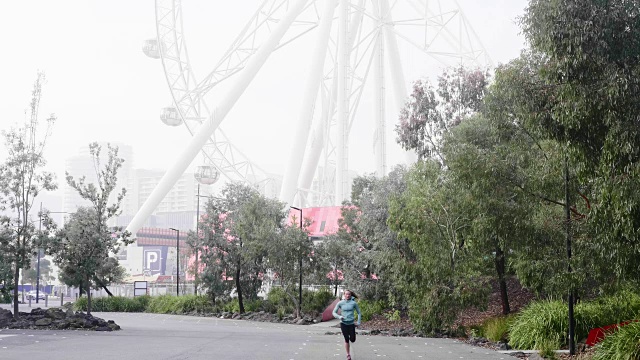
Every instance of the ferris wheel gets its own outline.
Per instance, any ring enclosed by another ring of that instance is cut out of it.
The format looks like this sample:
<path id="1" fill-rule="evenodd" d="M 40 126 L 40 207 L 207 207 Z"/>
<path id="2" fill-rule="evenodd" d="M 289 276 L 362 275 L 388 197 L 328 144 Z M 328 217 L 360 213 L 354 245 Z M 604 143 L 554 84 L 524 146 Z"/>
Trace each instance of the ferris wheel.
<path id="1" fill-rule="evenodd" d="M 367 119 L 375 129 L 373 152 L 377 175 L 382 176 L 387 173 L 387 88 L 391 89 L 392 97 L 390 108 L 398 110 L 403 106 L 410 84 L 405 79 L 400 48 L 411 48 L 414 52 L 444 66 L 461 65 L 483 67 L 491 67 L 491 60 L 456 0 L 263 0 L 222 57 L 204 77 L 196 78 L 189 55 L 184 30 L 182 5 L 180 0 L 155 0 L 157 38 L 145 42 L 143 50 L 148 56 L 161 60 L 173 102 L 172 106 L 163 109 L 160 119 L 169 126 L 184 126 L 193 137 L 177 162 L 171 167 L 129 225 L 128 230 L 134 233 L 154 210 L 198 153 L 202 153 L 208 164 L 197 170 L 215 177 L 219 174 L 230 180 L 243 181 L 264 187 L 280 182 L 248 158 L 226 134 L 221 124 L 234 105 L 259 72 L 271 54 L 296 42 L 305 41 L 313 44 L 308 59 L 308 69 L 302 104 L 296 104 L 296 136 L 292 139 L 291 148 L 305 151 L 290 151 L 286 169 L 281 181 L 279 200 L 300 206 L 338 205 L 349 195 L 349 138 L 368 80 L 371 84 L 372 119 Z M 232 83 L 222 98 L 213 105 L 207 99 L 207 94 L 222 83 Z"/>

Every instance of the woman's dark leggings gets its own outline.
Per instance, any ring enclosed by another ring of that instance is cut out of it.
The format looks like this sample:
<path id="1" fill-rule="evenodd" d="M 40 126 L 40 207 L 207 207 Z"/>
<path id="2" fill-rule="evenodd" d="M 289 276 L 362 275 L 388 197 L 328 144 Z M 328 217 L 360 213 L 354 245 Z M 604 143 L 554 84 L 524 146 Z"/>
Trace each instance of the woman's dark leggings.
<path id="1" fill-rule="evenodd" d="M 347 325 L 343 323 L 341 323 L 341 330 L 345 340 L 345 343 L 351 341 L 352 343 L 356 341 L 356 339 L 355 324 Z"/>

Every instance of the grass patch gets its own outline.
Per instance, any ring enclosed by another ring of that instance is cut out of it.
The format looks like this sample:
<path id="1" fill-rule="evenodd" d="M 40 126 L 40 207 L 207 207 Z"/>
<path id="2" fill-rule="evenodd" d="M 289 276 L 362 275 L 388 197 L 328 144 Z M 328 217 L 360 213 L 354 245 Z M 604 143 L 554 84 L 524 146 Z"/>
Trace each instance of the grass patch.
<path id="1" fill-rule="evenodd" d="M 640 322 L 634 322 L 622 327 L 606 336 L 602 342 L 597 346 L 593 360 L 623 360 L 640 359 Z"/>
<path id="2" fill-rule="evenodd" d="M 150 297 L 146 295 L 141 297 L 130 298 L 117 296 L 111 297 L 92 298 L 92 311 L 99 312 L 144 312 L 149 302 Z M 73 309 L 76 311 L 87 311 L 88 302 L 87 297 L 80 297 L 73 305 Z"/>
<path id="3" fill-rule="evenodd" d="M 480 328 L 480 332 L 482 336 L 494 342 L 505 341 L 509 341 L 509 329 L 512 323 L 515 321 L 516 317 L 515 315 L 510 315 L 508 316 L 504 316 L 493 318 L 488 319 L 483 322 Z"/>
<path id="4" fill-rule="evenodd" d="M 518 349 L 530 349 L 541 350 L 556 345 L 556 349 L 568 344 L 568 309 L 565 301 L 558 301 L 546 300 L 532 303 L 520 313 L 510 327 L 509 340 L 512 347 Z M 614 295 L 603 297 L 594 301 L 580 303 L 575 306 L 576 335 L 576 341 L 580 342 L 585 339 L 591 329 L 621 322 L 628 320 L 635 319 L 640 312 L 640 295 L 630 291 L 622 291 Z"/>

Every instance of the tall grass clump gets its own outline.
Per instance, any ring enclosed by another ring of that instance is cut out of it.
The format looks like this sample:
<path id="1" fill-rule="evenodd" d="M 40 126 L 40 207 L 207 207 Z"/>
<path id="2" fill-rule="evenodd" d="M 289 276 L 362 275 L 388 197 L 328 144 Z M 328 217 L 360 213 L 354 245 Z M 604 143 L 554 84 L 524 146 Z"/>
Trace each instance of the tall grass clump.
<path id="1" fill-rule="evenodd" d="M 175 313 L 178 314 L 203 313 L 208 313 L 212 312 L 214 308 L 209 297 L 202 295 L 182 295 L 184 296 L 177 297 Z"/>
<path id="2" fill-rule="evenodd" d="M 608 325 L 615 324 L 630 320 L 637 319 L 638 314 L 640 314 L 640 295 L 631 291 L 623 290 L 613 295 L 602 297 L 594 301 L 581 303 L 576 306 L 576 334 L 580 333 L 585 338 L 591 329 Z"/>
<path id="3" fill-rule="evenodd" d="M 511 325 L 515 320 L 515 315 L 510 315 L 508 316 L 504 316 L 493 318 L 485 320 L 481 326 L 482 329 L 481 332 L 483 336 L 492 341 L 496 342 L 509 340 L 509 329 Z"/>
<path id="4" fill-rule="evenodd" d="M 147 308 L 147 312 L 153 313 L 166 314 L 176 314 L 177 305 L 180 297 L 178 297 L 171 295 L 161 295 L 152 297 L 149 303 Z"/>
<path id="5" fill-rule="evenodd" d="M 88 306 L 86 297 L 79 297 L 73 304 L 73 310 L 76 311 L 87 311 L 87 306 Z"/>
<path id="6" fill-rule="evenodd" d="M 566 304 L 560 301 L 545 300 L 543 301 L 533 302 L 522 311 L 513 322 L 510 327 L 509 338 L 509 342 L 512 347 L 516 349 L 546 349 L 552 346 L 557 346 L 556 349 L 563 343 L 568 331 L 568 312 Z"/>
<path id="7" fill-rule="evenodd" d="M 558 344 L 556 349 L 567 344 L 568 334 L 568 307 L 565 301 L 551 301 L 542 301 L 534 302 L 524 309 L 510 327 L 510 343 L 512 347 L 520 349 L 540 349 Z M 636 319 L 640 313 L 640 295 L 631 291 L 625 290 L 609 296 L 605 296 L 593 301 L 578 303 L 575 308 L 575 319 L 576 323 L 575 332 L 576 341 L 581 341 L 586 338 L 591 329 L 619 323 L 624 321 Z"/>
<path id="8" fill-rule="evenodd" d="M 118 296 L 94 298 L 92 300 L 92 311 L 99 312 L 144 312 L 150 298 L 148 295 L 132 298 Z M 81 297 L 73 305 L 74 310 L 79 311 L 87 311 L 87 297 Z"/>
<path id="9" fill-rule="evenodd" d="M 600 344 L 596 346 L 596 351 L 593 358 L 595 360 L 631 360 L 640 359 L 640 322 L 634 322 L 618 328 L 618 330 L 607 335 Z"/>

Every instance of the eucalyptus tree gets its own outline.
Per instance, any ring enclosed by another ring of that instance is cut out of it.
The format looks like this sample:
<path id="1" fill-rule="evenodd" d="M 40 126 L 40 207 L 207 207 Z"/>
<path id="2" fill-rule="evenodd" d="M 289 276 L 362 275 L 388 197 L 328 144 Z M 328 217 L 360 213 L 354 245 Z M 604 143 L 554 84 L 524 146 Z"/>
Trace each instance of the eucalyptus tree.
<path id="1" fill-rule="evenodd" d="M 302 305 L 299 292 L 302 284 L 300 281 L 310 275 L 316 266 L 321 264 L 319 260 L 322 254 L 314 248 L 312 241 L 309 240 L 308 229 L 311 224 L 310 220 L 305 219 L 300 229 L 298 219 L 294 216 L 290 223 L 280 228 L 277 234 L 267 243 L 267 261 L 269 269 L 285 293 L 294 304 L 297 318 L 302 318 Z"/>
<path id="2" fill-rule="evenodd" d="M 74 281 L 79 281 L 87 290 L 88 312 L 91 311 L 91 289 L 95 287 L 106 287 L 106 280 L 97 275 L 106 275 L 110 273 L 120 273 L 123 271 L 114 268 L 113 260 L 108 260 L 111 255 L 118 253 L 120 246 L 129 244 L 133 241 L 128 232 L 116 227 L 109 227 L 107 223 L 112 217 L 116 216 L 121 212 L 120 206 L 126 192 L 125 188 L 121 189 L 119 193 L 115 193 L 118 180 L 118 172 L 125 160 L 118 156 L 118 148 L 107 144 L 108 151 L 104 167 L 102 163 L 104 159 L 101 155 L 102 147 L 96 142 L 89 144 L 89 153 L 92 159 L 96 176 L 96 183 L 88 183 L 85 175 L 77 179 L 67 173 L 66 178 L 68 185 L 77 191 L 79 195 L 90 203 L 90 207 L 81 207 L 71 216 L 71 220 L 64 226 L 56 236 L 48 240 L 48 250 L 54 257 L 54 261 L 66 275 L 65 277 Z"/>
<path id="3" fill-rule="evenodd" d="M 640 279 L 640 270 L 636 265 L 640 260 L 640 244 L 638 233 L 640 226 L 640 195 L 637 190 L 640 185 L 640 129 L 637 125 L 640 111 L 640 24 L 640 0 L 597 1 L 593 0 L 565 0 L 555 2 L 532 0 L 521 20 L 523 32 L 534 50 L 544 54 L 545 64 L 539 75 L 553 89 L 554 105 L 547 113 L 553 126 L 545 126 L 553 138 L 566 146 L 570 166 L 575 172 L 575 178 L 569 179 L 572 189 L 580 188 L 592 207 L 586 217 L 592 239 L 583 245 L 606 266 L 598 269 L 610 274 L 609 283 L 614 284 L 627 281 L 637 284 Z"/>
<path id="4" fill-rule="evenodd" d="M 284 204 L 263 196 L 253 187 L 238 183 L 229 183 L 223 189 L 221 198 L 210 198 L 202 224 L 203 238 L 203 252 L 202 261 L 205 265 L 204 284 L 213 297 L 220 295 L 219 290 L 228 295 L 234 289 L 239 299 L 240 313 L 244 312 L 244 298 L 255 299 L 261 288 L 267 266 L 266 261 L 268 244 L 276 238 L 285 218 Z"/>
<path id="5" fill-rule="evenodd" d="M 352 255 L 352 247 L 351 241 L 340 237 L 335 234 L 328 234 L 318 246 L 317 252 L 321 255 L 318 257 L 321 269 L 326 272 L 318 279 L 318 283 L 327 282 L 333 290 L 335 297 L 337 293 L 338 286 L 344 283 L 345 279 L 345 271 L 348 266 L 348 262 Z"/>
<path id="6" fill-rule="evenodd" d="M 11 294 L 12 289 L 13 291 L 13 285 L 12 262 L 8 254 L 3 251 L 0 246 L 0 303 L 6 303 L 10 302 Z M 0 244 L 8 243 L 10 238 L 11 234 L 5 226 L 0 226 Z M 4 221 L 1 217 L 0 221 Z"/>
<path id="7" fill-rule="evenodd" d="M 328 250 L 333 249 L 336 264 L 342 265 L 341 273 L 344 278 L 344 283 L 353 288 L 360 294 L 367 298 L 389 300 L 400 307 L 403 303 L 401 294 L 395 291 L 398 277 L 401 270 L 397 265 L 400 259 L 413 256 L 407 246 L 407 240 L 398 238 L 396 232 L 392 231 L 387 224 L 389 204 L 389 199 L 402 193 L 405 188 L 405 179 L 406 169 L 400 166 L 395 168 L 386 176 L 382 178 L 377 178 L 372 174 L 358 177 L 354 180 L 350 202 L 344 203 L 341 209 L 338 231 L 327 240 L 336 244 L 328 244 Z"/>
<path id="8" fill-rule="evenodd" d="M 471 194 L 468 190 L 451 179 L 450 172 L 445 170 L 439 162 L 432 160 L 426 160 L 415 165 L 407 175 L 407 190 L 391 200 L 388 223 L 391 230 L 396 231 L 399 238 L 407 238 L 412 257 L 401 261 L 402 269 L 398 282 L 400 290 L 408 300 L 410 317 L 415 327 L 425 332 L 433 332 L 451 326 L 461 310 L 472 305 L 482 305 L 487 295 L 487 288 L 482 265 L 472 247 L 467 244 L 470 238 L 472 220 L 475 215 Z"/>
<path id="9" fill-rule="evenodd" d="M 443 135 L 469 117 L 482 109 L 483 100 L 488 84 L 488 72 L 478 69 L 469 69 L 462 67 L 446 69 L 438 78 L 437 89 L 427 80 L 418 80 L 413 85 L 413 90 L 400 114 L 398 123 L 395 128 L 397 135 L 397 141 L 404 149 L 415 151 L 420 159 L 432 158 L 444 164 L 444 159 L 441 153 L 441 143 Z"/>
<path id="10" fill-rule="evenodd" d="M 465 245 L 472 248 L 480 256 L 478 261 L 488 260 L 487 273 L 497 280 L 500 290 L 503 314 L 508 314 L 510 310 L 506 279 L 516 269 L 532 269 L 528 264 L 545 264 L 538 270 L 547 277 L 534 279 L 549 281 L 561 271 L 561 256 L 548 256 L 550 251 L 555 254 L 562 254 L 562 232 L 558 232 L 563 222 L 561 207 L 555 206 L 547 211 L 542 211 L 546 206 L 545 200 L 561 198 L 562 192 L 561 162 L 554 161 L 561 155 L 554 142 L 534 142 L 526 132 L 521 131 L 509 121 L 498 118 L 490 119 L 478 114 L 453 130 L 446 138 L 443 152 L 450 167 L 448 173 L 452 182 L 467 192 L 469 204 L 473 207 L 473 214 L 470 218 L 470 233 Z M 532 276 L 523 271 L 519 274 L 530 282 Z M 547 216 L 543 221 L 539 221 L 539 216 Z M 552 288 L 548 285 L 545 290 Z"/>
<path id="11" fill-rule="evenodd" d="M 122 241 L 129 244 L 130 240 L 120 238 L 114 231 L 103 224 L 99 224 L 99 218 L 94 209 L 86 207 L 80 207 L 70 217 L 68 222 L 48 241 L 47 248 L 48 252 L 52 254 L 54 262 L 60 269 L 60 279 L 68 285 L 81 287 L 86 290 L 88 303 L 87 313 L 91 313 L 91 289 L 95 288 L 106 287 L 109 283 L 123 279 L 124 270 L 110 254 L 116 253 Z"/>
<path id="12" fill-rule="evenodd" d="M 53 174 L 44 170 L 46 163 L 44 152 L 49 135 L 56 118 L 53 114 L 48 117 L 44 126 L 40 125 L 39 111 L 44 74 L 39 73 L 33 87 L 29 120 L 22 125 L 3 132 L 7 152 L 7 156 L 4 163 L 0 165 L 0 206 L 10 214 L 0 219 L 0 223 L 4 236 L 0 237 L 0 249 L 4 254 L 4 259 L 12 263 L 14 318 L 19 318 L 18 303 L 18 283 L 20 275 L 20 270 L 29 266 L 31 257 L 37 246 L 37 231 L 31 216 L 35 198 L 43 191 L 54 191 L 57 187 Z"/>

